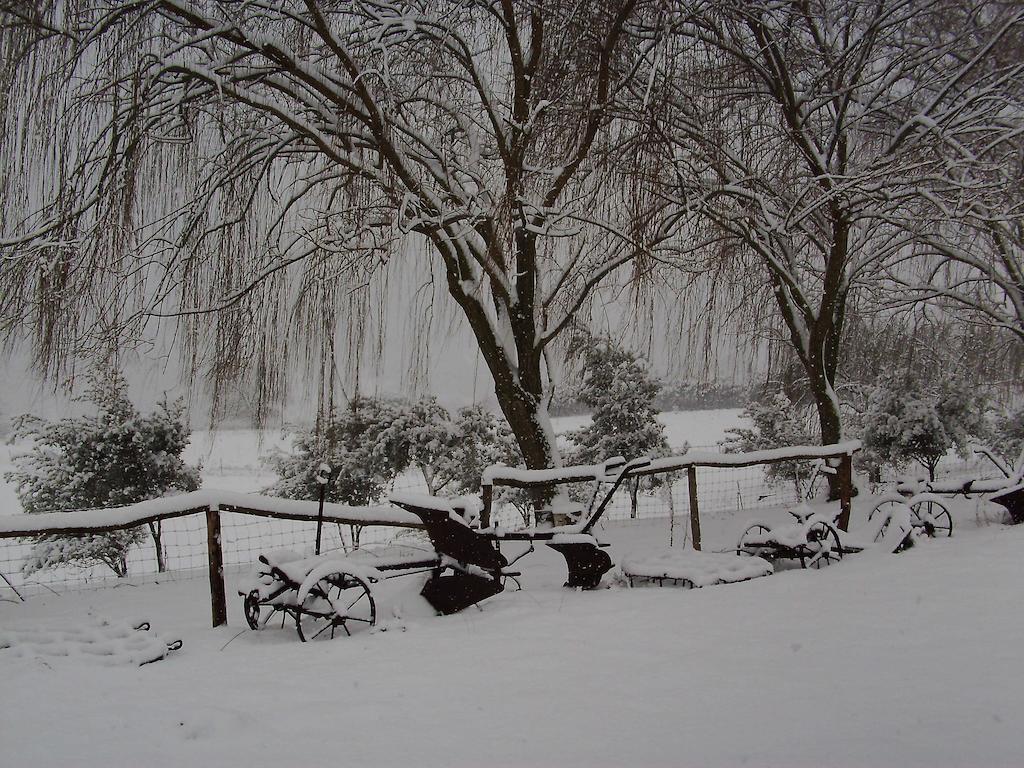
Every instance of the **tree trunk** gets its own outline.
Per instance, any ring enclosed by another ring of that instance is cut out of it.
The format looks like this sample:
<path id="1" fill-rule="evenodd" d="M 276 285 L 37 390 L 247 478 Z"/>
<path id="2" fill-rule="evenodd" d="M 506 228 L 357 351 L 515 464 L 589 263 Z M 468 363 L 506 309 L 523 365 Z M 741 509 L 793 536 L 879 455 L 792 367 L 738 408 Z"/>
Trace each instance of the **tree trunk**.
<path id="1" fill-rule="evenodd" d="M 162 573 L 166 571 L 166 567 L 164 551 L 162 547 L 162 534 L 161 521 L 147 523 L 154 545 L 157 562 L 158 573 Z"/>
<path id="2" fill-rule="evenodd" d="M 637 519 L 638 501 L 638 497 L 640 478 L 635 478 L 629 482 L 629 490 L 631 509 L 630 515 L 631 519 Z"/>
<path id="3" fill-rule="evenodd" d="M 510 307 L 495 298 L 493 317 L 479 297 L 467 293 L 461 279 L 461 271 L 455 267 L 450 245 L 435 236 L 431 240 L 446 262 L 449 292 L 461 308 L 475 337 L 481 354 L 494 382 L 494 391 L 500 408 L 515 436 L 528 469 L 545 469 L 560 466 L 560 460 L 547 409 L 547 391 L 542 368 L 544 351 L 538 345 L 539 332 L 532 311 L 522 306 Z M 496 328 L 503 328 L 506 336 L 504 344 L 498 338 Z M 509 340 L 514 343 L 514 349 L 508 349 Z"/>
<path id="4" fill-rule="evenodd" d="M 805 305 L 799 304 L 788 291 L 776 290 L 775 295 L 794 347 L 808 380 L 808 388 L 815 402 L 819 422 L 822 445 L 837 443 L 842 440 L 842 426 L 838 398 L 834 389 L 839 357 L 839 341 L 843 324 L 845 296 L 833 280 L 825 282 L 827 290 L 817 314 Z M 827 478 L 829 486 L 828 498 L 831 502 L 840 498 L 840 485 L 837 474 L 828 474 Z"/>
<path id="5" fill-rule="evenodd" d="M 811 393 L 814 398 L 819 421 L 822 445 L 838 443 L 842 441 L 842 427 L 838 401 L 834 391 L 834 380 L 826 379 L 818 369 L 817 375 L 812 375 L 812 371 L 805 364 L 810 382 Z M 838 473 L 826 474 L 829 489 L 828 496 L 829 501 L 839 500 L 841 491 Z"/>
<path id="6" fill-rule="evenodd" d="M 528 469 L 545 469 L 560 466 L 560 457 L 553 439 L 554 435 L 546 405 L 545 394 L 541 386 L 530 387 L 536 391 L 529 391 L 523 386 L 515 382 L 510 371 L 503 371 L 495 377 L 495 392 L 499 405 L 515 436 Z"/>

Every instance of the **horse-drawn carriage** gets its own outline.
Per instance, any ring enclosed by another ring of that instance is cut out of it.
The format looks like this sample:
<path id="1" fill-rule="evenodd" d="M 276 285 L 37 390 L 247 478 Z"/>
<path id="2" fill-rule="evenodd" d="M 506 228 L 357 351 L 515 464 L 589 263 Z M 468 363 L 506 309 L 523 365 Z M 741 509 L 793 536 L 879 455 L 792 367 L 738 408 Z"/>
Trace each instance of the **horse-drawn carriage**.
<path id="1" fill-rule="evenodd" d="M 630 473 L 650 464 L 646 457 L 629 462 L 617 457 L 601 466 L 601 474 L 609 483 L 605 496 L 575 523 L 550 528 L 508 531 L 497 525 L 473 529 L 469 522 L 477 511 L 472 500 L 446 500 L 419 494 L 392 494 L 389 501 L 419 517 L 434 550 L 425 552 L 406 548 L 304 557 L 288 550 L 262 554 L 251 581 L 239 589 L 247 622 L 254 630 L 266 625 L 274 615 L 281 614 L 282 624 L 291 618 L 302 641 L 373 627 L 378 621 L 377 594 L 382 581 L 425 572 L 429 573 L 420 593 L 440 614 L 451 614 L 503 591 L 507 580 L 521 575 L 512 568 L 540 542 L 559 552 L 565 559 L 568 572 L 566 587 L 595 588 L 613 563 L 592 533 L 615 493 Z M 510 561 L 502 552 L 503 542 L 530 541 L 530 548 Z"/>

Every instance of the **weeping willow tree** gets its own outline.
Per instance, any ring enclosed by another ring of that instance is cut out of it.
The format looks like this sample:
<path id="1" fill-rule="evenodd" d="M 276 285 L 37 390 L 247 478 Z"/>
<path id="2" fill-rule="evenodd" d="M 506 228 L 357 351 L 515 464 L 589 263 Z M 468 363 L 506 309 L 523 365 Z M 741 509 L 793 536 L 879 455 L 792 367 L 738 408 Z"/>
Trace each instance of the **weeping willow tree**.
<path id="1" fill-rule="evenodd" d="M 642 0 L 603 0 L 588 4 L 507 0 L 359 2 L 248 0 L 128 0 L 108 3 L 56 0 L 29 3 L 0 0 L 2 75 L 0 324 L 8 339 L 31 339 L 40 369 L 53 373 L 86 348 L 145 337 L 170 326 L 193 371 L 205 371 L 218 389 L 254 374 L 260 404 L 280 398 L 291 362 L 315 360 L 321 376 L 335 369 L 335 333 L 357 340 L 383 274 L 410 280 L 438 278 L 466 320 L 494 383 L 495 394 L 530 468 L 559 464 L 546 407 L 552 392 L 550 350 L 602 283 L 640 275 L 673 230 L 667 203 L 651 192 L 654 158 L 645 121 L 621 119 L 644 110 L 659 86 L 657 40 L 649 34 L 659 4 Z"/>

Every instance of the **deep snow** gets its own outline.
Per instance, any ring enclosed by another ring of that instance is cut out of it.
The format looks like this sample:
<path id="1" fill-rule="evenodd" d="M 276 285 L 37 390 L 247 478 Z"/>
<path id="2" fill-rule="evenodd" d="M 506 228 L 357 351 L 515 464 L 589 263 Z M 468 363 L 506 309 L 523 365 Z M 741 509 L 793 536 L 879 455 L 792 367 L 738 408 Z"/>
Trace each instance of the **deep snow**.
<path id="1" fill-rule="evenodd" d="M 819 572 L 784 568 L 769 578 L 696 590 L 615 587 L 589 592 L 563 590 L 564 567 L 558 555 L 543 549 L 521 561 L 525 585 L 451 617 L 432 618 L 416 594 L 417 579 L 389 583 L 405 613 L 387 632 L 301 645 L 292 629 L 245 630 L 238 599 L 230 600 L 229 627 L 211 630 L 205 579 L 34 597 L 26 604 L 0 603 L 0 626 L 10 629 L 149 617 L 156 631 L 184 639 L 183 649 L 147 667 L 107 667 L 64 658 L 23 659 L 0 650 L 0 673 L 7 701 L 0 723 L 0 751 L 7 765 L 60 766 L 489 766 L 1020 766 L 1024 743 L 1016 718 L 1024 704 L 1019 554 L 1024 543 L 1024 527 L 976 526 L 976 506 L 959 504 L 955 538 L 928 542 L 900 555 L 861 554 Z M 666 544 L 665 520 L 609 524 L 602 533 L 617 558 Z M 726 549 L 752 516 L 716 515 L 705 523 L 705 540 L 711 548 Z M 784 511 L 758 514 L 781 522 Z"/>
<path id="2" fill-rule="evenodd" d="M 1014 718 L 1024 705 L 1019 553 L 1024 545 L 1024 527 L 1003 528 L 990 508 L 960 501 L 954 539 L 931 541 L 897 556 L 868 552 L 821 571 L 799 571 L 782 563 L 770 577 L 690 591 L 672 587 L 627 589 L 621 580 L 594 592 L 565 591 L 563 560 L 545 547 L 521 561 L 524 591 L 508 592 L 455 616 L 436 618 L 417 593 L 422 576 L 386 583 L 386 604 L 401 606 L 399 618 L 382 605 L 381 617 L 389 631 L 314 644 L 300 644 L 292 627 L 246 630 L 235 589 L 249 568 L 230 569 L 228 628 L 211 629 L 206 576 L 155 584 L 151 575 L 115 587 L 54 595 L 42 590 L 26 603 L 0 602 L 0 633 L 49 638 L 105 622 L 117 625 L 147 617 L 160 637 L 182 638 L 184 647 L 156 664 L 112 666 L 85 653 L 64 657 L 0 649 L 5 710 L 0 720 L 0 765 L 67 766 L 452 766 L 878 766 L 1021 766 L 1024 742 Z M 197 434 L 191 458 L 204 457 L 206 486 L 255 491 L 273 480 L 258 460 L 270 442 L 258 446 L 251 431 Z M 606 523 L 598 532 L 616 561 L 659 551 L 669 542 L 666 518 Z M 701 519 L 706 550 L 727 550 L 752 520 L 789 521 L 783 509 L 717 511 L 709 504 Z M 739 411 L 668 415 L 672 446 L 714 444 Z M 676 542 L 682 541 L 687 505 L 677 503 Z M 863 525 L 868 499 L 857 499 L 854 525 Z M 11 513 L 9 487 L 0 486 L 0 508 Z M 254 535 L 226 525 L 225 537 Z M 580 426 L 571 419 L 558 419 L 558 430 Z"/>

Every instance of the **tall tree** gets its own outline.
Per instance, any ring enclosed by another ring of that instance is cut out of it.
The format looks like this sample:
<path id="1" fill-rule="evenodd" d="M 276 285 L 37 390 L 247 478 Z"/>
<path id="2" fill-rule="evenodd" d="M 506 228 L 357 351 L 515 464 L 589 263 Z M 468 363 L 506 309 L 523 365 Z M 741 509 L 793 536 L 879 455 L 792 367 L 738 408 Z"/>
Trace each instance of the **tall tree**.
<path id="1" fill-rule="evenodd" d="M 916 240 L 903 224 L 914 216 L 921 186 L 935 178 L 944 161 L 943 135 L 963 118 L 963 84 L 990 53 L 989 43 L 1006 32 L 1006 16 L 1016 12 L 992 3 L 924 2 L 920 0 L 827 0 L 802 4 L 775 0 L 685 2 L 651 34 L 684 51 L 678 58 L 675 92 L 658 119 L 672 146 L 676 203 L 694 214 L 695 245 L 713 249 L 716 257 L 734 260 L 736 272 L 769 289 L 786 334 L 800 361 L 816 405 L 822 443 L 839 442 L 843 429 L 835 387 L 848 299 L 859 286 L 876 284 L 892 261 Z M 966 14 L 990 15 L 995 23 L 984 37 L 970 38 L 949 25 Z"/>
<path id="2" fill-rule="evenodd" d="M 431 255 L 427 279 L 437 275 L 466 319 L 494 382 L 495 394 L 530 468 L 559 463 L 546 406 L 552 392 L 546 355 L 599 285 L 619 268 L 647 255 L 667 237 L 665 205 L 643 186 L 652 157 L 635 138 L 647 128 L 617 119 L 651 78 L 655 40 L 631 32 L 639 19 L 655 16 L 652 0 L 599 0 L 582 12 L 578 3 L 513 0 L 379 0 L 363 2 L 248 0 L 132 0 L 111 4 L 70 0 L 29 4 L 0 0 L 5 93 L 0 165 L 12 171 L 3 184 L 0 322 L 10 335 L 29 328 L 45 367 L 66 359 L 89 334 L 125 334 L 154 317 L 181 316 L 195 366 L 207 363 L 218 382 L 255 368 L 264 399 L 279 394 L 289 354 L 302 347 L 333 350 L 334 319 L 351 298 L 351 286 L 370 282 L 388 260 L 415 266 L 417 248 Z"/>
<path id="3" fill-rule="evenodd" d="M 935 128 L 942 140 L 944 162 L 929 183 L 918 186 L 921 204 L 915 207 L 915 217 L 901 223 L 916 234 L 915 247 L 891 269 L 899 304 L 930 302 L 955 311 L 978 326 L 1006 331 L 1019 342 L 1024 340 L 1024 10 L 1017 4 L 988 4 L 983 12 L 953 15 L 948 25 L 957 30 L 963 42 L 958 53 L 973 65 L 947 94 L 935 94 L 956 106 L 956 120 Z"/>

